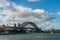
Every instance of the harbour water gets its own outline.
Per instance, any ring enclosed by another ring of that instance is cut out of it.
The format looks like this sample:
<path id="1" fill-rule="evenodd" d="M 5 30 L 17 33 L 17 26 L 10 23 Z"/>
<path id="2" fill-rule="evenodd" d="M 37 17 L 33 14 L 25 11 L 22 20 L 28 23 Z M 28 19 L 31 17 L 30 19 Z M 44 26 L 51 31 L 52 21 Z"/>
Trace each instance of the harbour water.
<path id="1" fill-rule="evenodd" d="M 8 35 L 0 35 L 0 40 L 60 40 L 60 33 L 52 33 L 54 34 L 48 33 L 33 33 L 29 34 L 20 34 Z"/>

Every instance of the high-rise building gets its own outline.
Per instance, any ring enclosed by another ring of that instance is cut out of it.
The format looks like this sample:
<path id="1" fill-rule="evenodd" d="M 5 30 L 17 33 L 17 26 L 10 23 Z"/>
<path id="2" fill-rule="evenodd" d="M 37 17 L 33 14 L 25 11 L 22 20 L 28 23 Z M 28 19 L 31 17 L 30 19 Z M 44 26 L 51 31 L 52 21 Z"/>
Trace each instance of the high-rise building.
<path id="1" fill-rule="evenodd" d="M 16 23 L 14 23 L 14 27 L 16 27 Z"/>
<path id="2" fill-rule="evenodd" d="M 18 23 L 18 27 L 21 27 L 20 24 L 21 23 Z"/>

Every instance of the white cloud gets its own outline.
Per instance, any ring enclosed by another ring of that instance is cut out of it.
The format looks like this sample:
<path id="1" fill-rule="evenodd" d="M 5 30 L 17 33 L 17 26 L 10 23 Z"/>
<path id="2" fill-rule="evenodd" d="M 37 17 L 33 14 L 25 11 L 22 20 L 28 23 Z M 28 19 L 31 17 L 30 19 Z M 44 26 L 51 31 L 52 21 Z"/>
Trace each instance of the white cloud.
<path id="1" fill-rule="evenodd" d="M 44 16 L 39 16 L 43 14 L 44 14 L 45 11 L 41 9 L 37 9 L 33 10 L 32 8 L 28 8 L 23 6 L 14 4 L 12 7 L 12 5 L 8 6 L 7 5 L 3 11 L 5 13 L 6 13 L 7 16 L 12 17 L 12 16 L 22 18 L 28 19 L 28 18 L 32 19 L 33 18 L 36 19 L 34 18 L 39 19 L 43 17 Z M 30 18 L 31 16 L 32 18 Z"/>
<path id="2" fill-rule="evenodd" d="M 1 17 L 3 22 L 1 23 L 5 24 L 9 24 L 11 21 L 11 23 L 14 22 L 18 22 L 22 23 L 28 21 L 33 21 L 31 22 L 40 21 L 45 21 L 43 22 L 47 21 L 51 21 L 49 19 L 49 15 L 46 13 L 48 12 L 43 9 L 38 9 L 32 10 L 34 9 L 30 8 L 20 5 L 18 5 L 13 2 L 12 3 L 8 2 L 5 0 L 4 1 L 6 2 L 1 2 L 2 5 L 0 5 L 4 8 L 3 9 L 2 13 L 6 15 L 7 16 L 3 16 L 3 14 L 0 18 L 1 20 Z M 4 5 L 4 6 L 3 7 L 3 5 Z M 46 23 L 46 25 L 47 25 L 47 24 Z"/>
<path id="3" fill-rule="evenodd" d="M 58 14 L 59 15 L 60 15 L 60 11 L 56 13 Z"/>
<path id="4" fill-rule="evenodd" d="M 33 11 L 33 12 L 41 14 L 44 14 L 46 11 L 42 9 L 36 9 L 34 10 Z"/>
<path id="5" fill-rule="evenodd" d="M 30 2 L 36 2 L 40 0 L 38 0 L 27 0 Z"/>

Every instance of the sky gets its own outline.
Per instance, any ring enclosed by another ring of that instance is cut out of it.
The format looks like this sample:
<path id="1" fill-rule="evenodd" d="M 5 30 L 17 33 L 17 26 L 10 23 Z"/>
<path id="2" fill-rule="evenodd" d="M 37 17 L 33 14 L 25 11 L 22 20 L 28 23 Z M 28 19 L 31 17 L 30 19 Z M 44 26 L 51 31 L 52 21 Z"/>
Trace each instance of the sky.
<path id="1" fill-rule="evenodd" d="M 37 23 L 37 26 L 42 28 L 43 29 L 49 29 L 53 28 L 56 29 L 60 29 L 60 0 L 0 0 L 0 25 L 6 24 L 5 25 L 9 24 L 18 23 L 19 21 L 20 24 L 24 22 L 29 22 L 30 21 L 35 23 L 36 25 Z"/>

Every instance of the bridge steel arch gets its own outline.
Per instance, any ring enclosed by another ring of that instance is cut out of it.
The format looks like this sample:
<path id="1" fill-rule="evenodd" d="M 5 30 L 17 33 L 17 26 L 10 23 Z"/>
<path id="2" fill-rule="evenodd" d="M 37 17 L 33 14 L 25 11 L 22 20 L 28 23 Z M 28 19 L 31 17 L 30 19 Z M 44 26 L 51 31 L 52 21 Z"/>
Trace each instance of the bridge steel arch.
<path id="1" fill-rule="evenodd" d="M 25 22 L 21 24 L 21 27 L 25 28 L 24 27 L 29 24 L 33 26 L 36 30 L 36 32 L 41 32 L 42 30 L 38 28 L 38 27 L 35 23 L 31 22 Z"/>
<path id="2" fill-rule="evenodd" d="M 29 24 L 33 26 L 34 28 L 38 28 L 36 24 L 32 22 L 25 22 L 20 25 L 23 27 L 24 27 Z"/>

